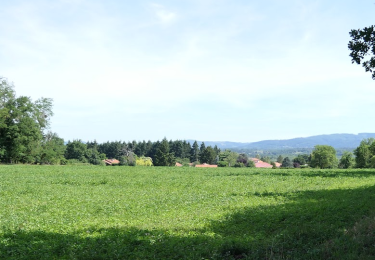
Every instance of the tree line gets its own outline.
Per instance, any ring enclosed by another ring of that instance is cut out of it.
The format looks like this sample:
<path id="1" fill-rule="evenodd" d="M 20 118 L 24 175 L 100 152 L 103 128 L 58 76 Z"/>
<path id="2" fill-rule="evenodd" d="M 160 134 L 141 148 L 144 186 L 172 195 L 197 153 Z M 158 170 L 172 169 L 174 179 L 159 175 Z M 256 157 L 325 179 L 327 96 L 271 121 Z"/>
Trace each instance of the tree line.
<path id="1" fill-rule="evenodd" d="M 254 163 L 244 154 L 240 154 L 227 150 L 222 151 L 216 146 L 206 146 L 203 141 L 199 146 L 197 140 L 191 144 L 185 140 L 168 140 L 165 138 L 160 141 L 153 142 L 151 141 L 136 141 L 128 142 L 116 141 L 100 143 L 93 141 L 84 142 L 80 140 L 74 140 L 66 144 L 65 157 L 67 163 L 87 163 L 99 165 L 104 163 L 103 160 L 107 158 L 115 158 L 119 160 L 119 165 L 131 166 L 144 165 L 143 162 L 151 161 L 153 166 L 174 166 L 178 163 L 184 166 L 193 166 L 197 164 L 214 164 L 220 167 L 255 167 Z"/>
<path id="2" fill-rule="evenodd" d="M 174 166 L 177 162 L 186 166 L 204 163 L 217 165 L 221 167 L 255 167 L 254 161 L 245 153 L 239 153 L 228 150 L 221 151 L 217 146 L 206 146 L 203 141 L 199 146 L 197 140 L 191 144 L 184 140 L 169 140 L 165 138 L 160 141 L 134 141 L 130 142 L 116 141 L 100 143 L 93 141 L 84 142 L 80 140 L 74 140 L 67 143 L 55 133 L 49 131 L 49 124 L 52 114 L 52 100 L 48 98 L 41 98 L 35 101 L 25 96 L 17 96 L 13 84 L 0 76 L 0 163 L 52 164 L 69 164 L 84 163 L 98 165 L 104 165 L 107 158 L 115 158 L 119 160 L 119 165 L 137 166 L 135 165 Z M 333 147 L 325 145 L 317 145 L 310 154 L 299 154 L 293 159 L 279 155 L 275 163 L 267 156 L 255 156 L 259 159 L 276 167 L 276 162 L 281 163 L 281 167 L 290 168 L 310 167 L 317 168 L 375 168 L 375 139 L 371 138 L 363 140 L 353 153 L 345 151 L 339 161 L 336 155 L 336 151 Z"/>

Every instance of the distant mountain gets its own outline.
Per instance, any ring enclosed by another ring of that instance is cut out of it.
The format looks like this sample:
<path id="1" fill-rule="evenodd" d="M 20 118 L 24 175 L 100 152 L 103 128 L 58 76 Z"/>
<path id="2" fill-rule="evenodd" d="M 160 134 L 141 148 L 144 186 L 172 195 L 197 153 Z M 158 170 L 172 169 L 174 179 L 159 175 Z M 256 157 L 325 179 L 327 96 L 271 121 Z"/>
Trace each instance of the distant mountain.
<path id="1" fill-rule="evenodd" d="M 308 137 L 300 138 L 296 138 L 284 140 L 267 140 L 256 142 L 249 143 L 231 142 L 225 142 L 204 141 L 206 146 L 213 146 L 217 145 L 221 149 L 279 149 L 302 148 L 312 148 L 316 145 L 328 145 L 332 146 L 337 149 L 340 148 L 354 148 L 358 147 L 360 143 L 363 139 L 370 138 L 375 138 L 375 133 L 361 133 L 357 134 L 338 134 L 320 135 Z M 187 140 L 192 144 L 195 140 Z M 197 141 L 200 146 L 201 141 Z"/>

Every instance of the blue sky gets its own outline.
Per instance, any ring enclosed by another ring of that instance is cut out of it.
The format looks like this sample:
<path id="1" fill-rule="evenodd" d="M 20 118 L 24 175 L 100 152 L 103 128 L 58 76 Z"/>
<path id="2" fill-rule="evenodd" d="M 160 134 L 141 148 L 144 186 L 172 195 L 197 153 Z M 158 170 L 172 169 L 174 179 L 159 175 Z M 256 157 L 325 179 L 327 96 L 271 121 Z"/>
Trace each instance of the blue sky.
<path id="1" fill-rule="evenodd" d="M 374 132 L 375 83 L 362 67 L 351 63 L 347 46 L 351 29 L 363 28 L 375 23 L 375 1 L 271 0 L 267 1 L 213 0 L 146 1 L 84 0 L 14 0 L 2 2 L 0 13 L 0 75 L 14 83 L 17 94 L 29 96 L 34 100 L 42 96 L 54 99 L 54 116 L 51 122 L 51 130 L 66 140 L 78 139 L 103 141 L 112 140 L 130 140 L 191 139 L 213 141 L 227 141 L 250 142 L 268 139 L 284 139 L 322 134 Z"/>

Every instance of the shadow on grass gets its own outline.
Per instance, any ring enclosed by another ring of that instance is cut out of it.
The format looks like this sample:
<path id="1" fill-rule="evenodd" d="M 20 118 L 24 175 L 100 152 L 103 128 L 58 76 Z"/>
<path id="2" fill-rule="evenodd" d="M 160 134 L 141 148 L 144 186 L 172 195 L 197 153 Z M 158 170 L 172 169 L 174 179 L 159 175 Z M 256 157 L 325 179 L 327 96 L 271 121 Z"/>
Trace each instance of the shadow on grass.
<path id="1" fill-rule="evenodd" d="M 328 242 L 344 236 L 345 229 L 353 227 L 355 222 L 367 215 L 374 209 L 375 187 L 369 187 L 349 190 L 332 190 L 310 191 L 284 194 L 289 202 L 275 206 L 266 206 L 242 209 L 226 216 L 220 220 L 211 221 L 203 230 L 181 230 L 181 236 L 174 235 L 179 230 L 142 230 L 134 228 L 112 228 L 106 229 L 94 227 L 86 230 L 79 230 L 74 234 L 62 234 L 40 231 L 26 232 L 21 230 L 15 231 L 4 231 L 0 236 L 0 259 L 7 259 L 247 259 L 337 259 L 347 254 L 346 250 L 359 250 L 353 245 L 342 248 L 342 252 L 330 253 L 331 248 L 326 246 Z M 373 249 L 368 251 L 370 255 L 375 253 Z"/>
<path id="2" fill-rule="evenodd" d="M 374 169 L 337 169 L 333 170 L 327 169 L 328 170 L 311 169 L 307 169 L 305 170 L 300 170 L 299 174 L 302 176 L 313 177 L 329 177 L 333 178 L 342 177 L 349 177 L 364 178 L 371 177 L 375 176 L 375 173 Z"/>

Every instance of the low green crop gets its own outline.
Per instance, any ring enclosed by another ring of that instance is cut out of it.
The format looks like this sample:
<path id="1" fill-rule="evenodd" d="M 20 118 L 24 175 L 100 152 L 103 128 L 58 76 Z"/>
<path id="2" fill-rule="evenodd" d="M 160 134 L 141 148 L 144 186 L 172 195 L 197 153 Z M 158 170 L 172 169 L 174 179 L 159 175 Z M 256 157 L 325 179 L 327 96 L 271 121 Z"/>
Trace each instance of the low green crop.
<path id="1" fill-rule="evenodd" d="M 352 238 L 360 235 L 352 229 L 360 226 L 366 234 L 372 233 L 371 214 L 374 210 L 375 188 L 375 172 L 371 170 L 336 170 L 228 168 L 142 167 L 46 166 L 17 166 L 0 166 L 0 259 L 7 259 L 303 259 L 345 259 L 349 256 L 360 256 L 364 259 L 374 253 L 374 240 L 364 238 L 360 240 Z"/>

